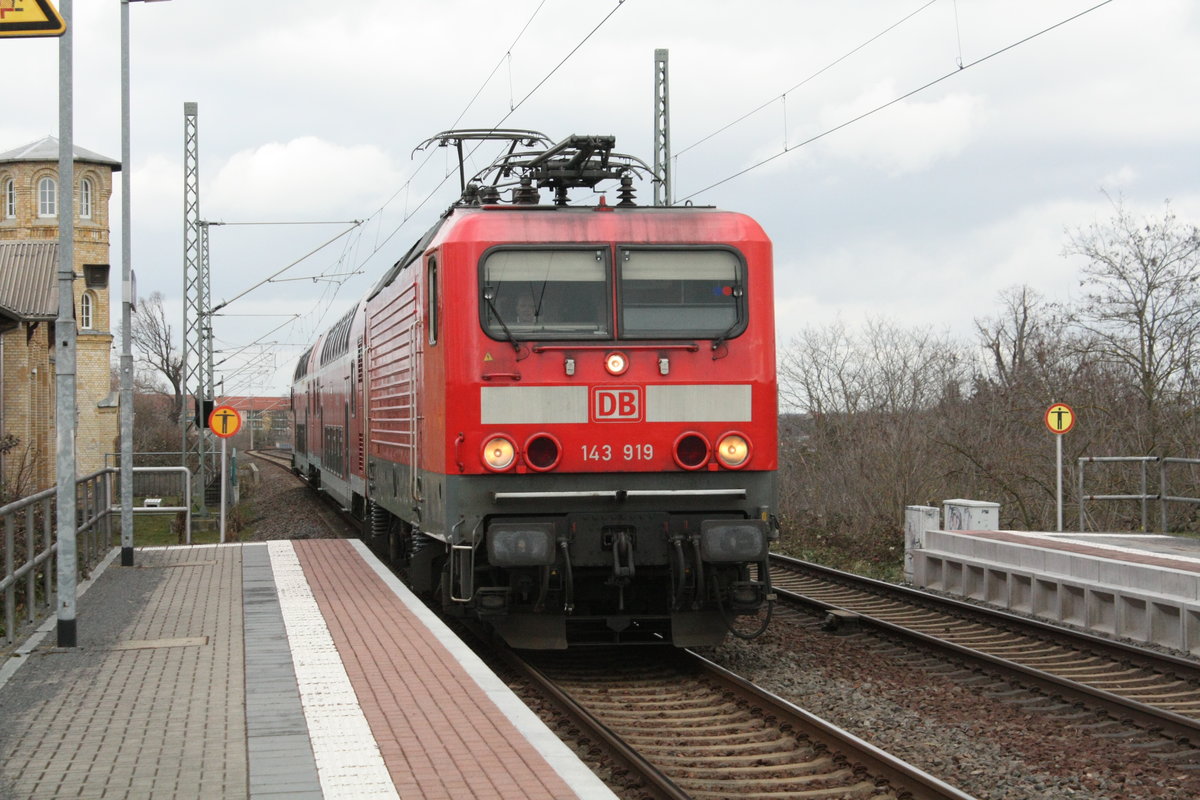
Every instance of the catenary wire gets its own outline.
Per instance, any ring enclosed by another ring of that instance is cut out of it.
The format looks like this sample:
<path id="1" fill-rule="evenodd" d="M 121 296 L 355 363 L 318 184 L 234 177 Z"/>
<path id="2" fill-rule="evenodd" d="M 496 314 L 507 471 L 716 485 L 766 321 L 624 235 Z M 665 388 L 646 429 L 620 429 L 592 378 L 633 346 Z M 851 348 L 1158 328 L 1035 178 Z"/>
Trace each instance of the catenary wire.
<path id="1" fill-rule="evenodd" d="M 677 158 L 754 115 L 781 99 L 785 102 L 787 95 L 806 84 L 865 48 L 937 2 L 939 0 L 929 0 L 924 4 L 836 59 L 792 86 L 779 95 L 763 103 L 693 143 L 676 152 L 672 157 Z"/>
<path id="2" fill-rule="evenodd" d="M 925 84 L 794 145 L 786 147 L 779 152 L 679 199 L 677 202 L 684 202 L 704 192 L 728 182 L 757 169 L 792 151 L 817 141 L 831 134 L 928 89 L 970 68 L 980 64 L 1078 19 L 1114 1 L 1104 0 L 1095 5 L 973 61 L 959 66 L 953 71 L 932 80 Z"/>

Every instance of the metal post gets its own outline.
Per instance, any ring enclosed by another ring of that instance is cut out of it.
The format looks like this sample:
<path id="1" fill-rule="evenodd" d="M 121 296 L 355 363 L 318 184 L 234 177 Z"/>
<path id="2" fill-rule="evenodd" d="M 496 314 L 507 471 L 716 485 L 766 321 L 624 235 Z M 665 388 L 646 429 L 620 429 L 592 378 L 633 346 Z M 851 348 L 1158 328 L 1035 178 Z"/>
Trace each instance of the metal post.
<path id="1" fill-rule="evenodd" d="M 1063 483 L 1062 434 L 1056 434 L 1056 451 L 1057 457 L 1056 461 L 1057 465 L 1056 475 L 1057 481 L 1057 532 L 1063 532 Z"/>
<path id="2" fill-rule="evenodd" d="M 1085 514 L 1084 475 L 1084 467 L 1085 459 L 1079 458 L 1077 462 L 1078 472 L 1078 492 L 1079 514 L 1079 525 L 1078 530 L 1082 533 L 1085 529 Z"/>
<path id="3" fill-rule="evenodd" d="M 1167 499 L 1166 460 L 1160 456 L 1158 460 L 1160 469 L 1159 493 L 1160 513 L 1160 532 L 1164 534 L 1168 533 L 1167 512 Z"/>
<path id="4" fill-rule="evenodd" d="M 121 0 L 121 83 L 122 169 L 122 347 L 120 359 L 120 395 L 119 414 L 120 436 L 120 497 L 121 566 L 133 566 L 133 477 L 132 473 L 133 399 L 133 363 L 131 329 L 132 289 L 131 246 L 130 80 L 129 41 L 129 0 Z"/>
<path id="5" fill-rule="evenodd" d="M 221 459 L 219 479 L 220 481 L 220 506 L 219 543 L 224 544 L 226 540 L 226 514 L 227 492 L 227 437 L 221 437 Z"/>
<path id="6" fill-rule="evenodd" d="M 59 647 L 76 647 L 76 604 L 77 582 L 75 451 L 76 418 L 76 334 L 74 314 L 74 236 L 73 101 L 73 0 L 61 0 L 61 14 L 67 28 L 60 39 L 59 58 L 59 127 L 60 131 L 58 212 L 59 234 L 58 288 L 59 300 L 55 331 L 56 411 L 56 494 L 58 549 L 57 642 Z"/>
<path id="7" fill-rule="evenodd" d="M 1140 501 L 1141 509 L 1141 531 L 1144 533 L 1148 532 L 1148 516 L 1147 478 L 1146 461 L 1140 462 L 1140 493 L 1142 496 Z"/>
<path id="8" fill-rule="evenodd" d="M 655 101 L 654 124 L 655 147 L 654 156 L 654 205 L 672 205 L 670 154 L 669 98 L 668 49 L 655 49 Z"/>

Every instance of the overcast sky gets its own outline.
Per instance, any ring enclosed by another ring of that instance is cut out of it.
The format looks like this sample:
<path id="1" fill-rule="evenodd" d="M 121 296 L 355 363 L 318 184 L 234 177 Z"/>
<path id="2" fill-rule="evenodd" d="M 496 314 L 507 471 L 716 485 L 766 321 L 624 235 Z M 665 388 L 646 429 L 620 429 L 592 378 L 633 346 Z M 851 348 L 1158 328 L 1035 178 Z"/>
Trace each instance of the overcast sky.
<path id="1" fill-rule="evenodd" d="M 133 257 L 140 296 L 162 291 L 177 332 L 182 326 L 184 102 L 198 102 L 202 218 L 225 223 L 366 221 L 268 284 L 231 303 L 215 326 L 227 393 L 284 393 L 298 354 L 367 290 L 458 194 L 448 151 L 411 155 L 423 139 L 450 127 L 520 127 L 543 131 L 556 140 L 572 133 L 615 134 L 620 150 L 653 161 L 654 50 L 668 48 L 675 197 L 749 213 L 760 221 L 774 242 L 779 346 L 806 326 L 881 317 L 969 336 L 974 318 L 994 314 L 999 291 L 1027 283 L 1051 300 L 1068 300 L 1078 286 L 1079 264 L 1061 256 L 1066 231 L 1107 219 L 1113 212 L 1105 192 L 1140 212 L 1159 214 L 1167 198 L 1182 220 L 1200 222 L 1200 5 L 1190 0 L 1115 0 L 1024 43 L 1016 43 L 1096 6 L 1096 0 L 593 0 L 442 0 L 420 3 L 403 0 L 174 0 L 132 4 Z M 120 159 L 119 0 L 74 0 L 75 144 Z M 213 227 L 210 236 L 213 303 L 231 299 L 351 228 L 335 225 Z M 0 152 L 57 133 L 58 45 L 55 39 L 0 39 Z M 811 139 L 945 76 L 945 80 L 808 144 Z M 119 188 L 112 200 L 113 264 L 120 268 Z M 259 338 L 270 346 L 229 355 Z"/>

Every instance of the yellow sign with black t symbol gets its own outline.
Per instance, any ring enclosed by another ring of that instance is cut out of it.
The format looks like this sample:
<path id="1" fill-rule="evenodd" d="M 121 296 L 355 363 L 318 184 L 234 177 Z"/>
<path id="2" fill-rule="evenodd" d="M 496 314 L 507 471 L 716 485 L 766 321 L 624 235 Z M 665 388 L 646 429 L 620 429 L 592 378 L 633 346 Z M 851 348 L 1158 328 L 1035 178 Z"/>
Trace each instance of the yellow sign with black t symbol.
<path id="1" fill-rule="evenodd" d="M 0 0 L 0 36 L 9 37 L 60 37 L 66 30 L 66 24 L 57 10 L 48 0 Z"/>
<path id="2" fill-rule="evenodd" d="M 213 434 L 219 437 L 228 438 L 236 434 L 241 429 L 242 421 L 239 411 L 229 406 L 219 406 L 213 410 L 209 417 L 209 427 Z"/>
<path id="3" fill-rule="evenodd" d="M 1047 427 L 1052 433 L 1060 435 L 1067 433 L 1072 429 L 1075 423 L 1075 415 L 1071 407 L 1063 403 L 1055 403 L 1047 409 L 1044 420 Z"/>

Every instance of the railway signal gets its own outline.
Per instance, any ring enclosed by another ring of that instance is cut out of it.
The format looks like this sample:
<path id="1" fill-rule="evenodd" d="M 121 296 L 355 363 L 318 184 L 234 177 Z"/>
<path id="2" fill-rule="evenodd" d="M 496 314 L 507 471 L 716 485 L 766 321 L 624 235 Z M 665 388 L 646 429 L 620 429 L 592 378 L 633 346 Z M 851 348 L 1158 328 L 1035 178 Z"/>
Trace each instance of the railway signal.
<path id="1" fill-rule="evenodd" d="M 213 434 L 221 438 L 221 459 L 219 477 L 221 489 L 220 496 L 220 543 L 226 543 L 226 495 L 228 482 L 227 469 L 227 440 L 240 430 L 242 423 L 241 414 L 232 407 L 223 405 L 214 409 L 208 417 L 208 426 Z"/>
<path id="2" fill-rule="evenodd" d="M 224 439 L 234 436 L 240 430 L 242 422 L 240 413 L 232 407 L 223 405 L 216 408 L 210 413 L 208 420 L 208 427 L 215 435 Z"/>
<path id="3" fill-rule="evenodd" d="M 1057 531 L 1061 533 L 1063 529 L 1062 474 L 1062 437 L 1075 427 L 1076 416 L 1071 407 L 1064 403 L 1057 402 L 1048 407 L 1044 415 L 1044 422 L 1048 430 L 1055 434 L 1057 461 L 1056 481 L 1057 485 Z"/>

